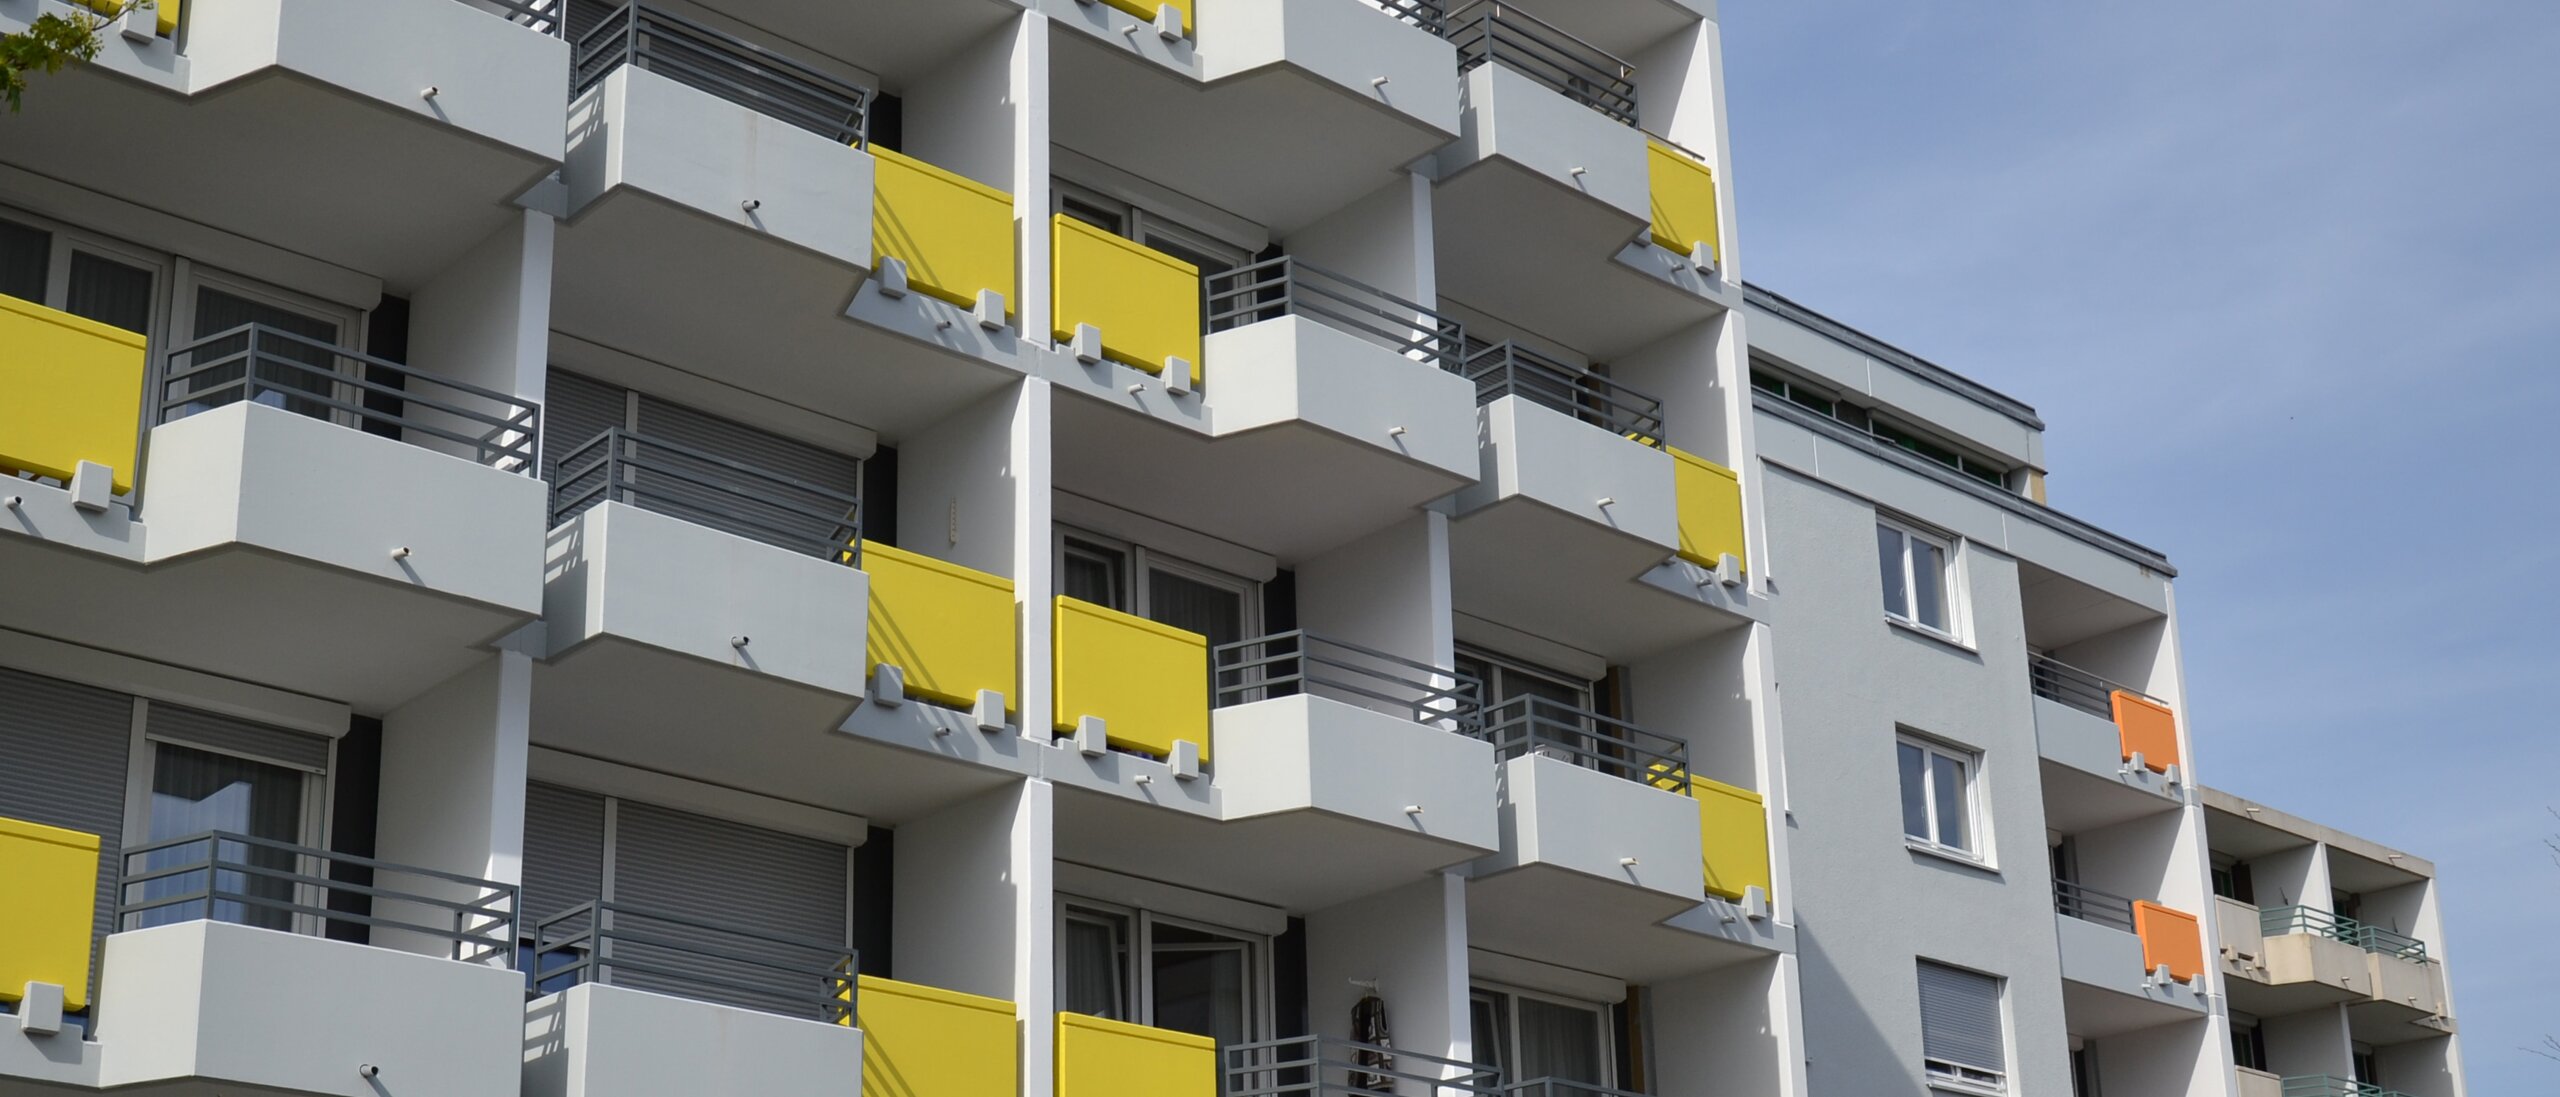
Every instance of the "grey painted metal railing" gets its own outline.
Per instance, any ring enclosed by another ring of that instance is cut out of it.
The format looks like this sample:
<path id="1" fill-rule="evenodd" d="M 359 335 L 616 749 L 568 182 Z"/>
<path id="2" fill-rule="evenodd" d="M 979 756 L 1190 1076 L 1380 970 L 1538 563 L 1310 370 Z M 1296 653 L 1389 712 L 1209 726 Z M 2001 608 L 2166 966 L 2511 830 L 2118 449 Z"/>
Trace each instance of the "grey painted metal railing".
<path id="1" fill-rule="evenodd" d="M 582 94 L 620 66 L 629 64 L 847 145 L 866 141 L 870 92 L 838 77 L 741 38 L 654 7 L 634 2 L 616 10 L 576 40 L 572 54 L 572 96 Z"/>
<path id="2" fill-rule="evenodd" d="M 1484 720 L 1481 683 L 1470 675 L 1358 645 L 1332 640 L 1300 629 L 1218 646 L 1213 652 L 1217 708 L 1308 692 L 1361 705 L 1361 700 L 1379 702 L 1419 723 L 1441 724 L 1469 736 L 1481 735 Z"/>
<path id="3" fill-rule="evenodd" d="M 1207 278 L 1208 331 L 1220 332 L 1288 315 L 1302 315 L 1455 373 L 1463 370 L 1465 339 L 1461 323 L 1436 311 L 1292 257 L 1281 256 Z"/>
<path id="4" fill-rule="evenodd" d="M 470 6 L 490 11 L 515 23 L 554 37 L 563 37 L 566 11 L 569 0 L 461 0 Z"/>
<path id="5" fill-rule="evenodd" d="M 1446 0 L 1371 0 L 1382 10 L 1408 23 L 1437 35 L 1445 36 L 1448 28 L 1448 14 Z"/>
<path id="6" fill-rule="evenodd" d="M 582 983 L 625 986 L 776 1014 L 850 1025 L 857 1016 L 857 953 L 844 946 L 806 941 L 672 913 L 608 901 L 592 901 L 545 918 L 532 929 L 531 959 L 526 963 L 530 993 L 551 994 Z"/>
<path id="7" fill-rule="evenodd" d="M 211 831 L 127 848 L 121 852 L 116 894 L 116 925 L 121 931 L 189 921 L 208 920 L 345 940 L 370 941 L 377 930 L 445 943 L 450 959 L 512 966 L 516 955 L 518 888 L 513 885 L 223 831 Z"/>
<path id="8" fill-rule="evenodd" d="M 1375 1097 L 1384 1093 L 1401 1097 L 1497 1097 L 1505 1091 L 1497 1084 L 1495 1067 L 1330 1037 L 1306 1036 L 1278 1040 L 1230 1045 L 1221 1049 L 1225 1097 Z"/>
<path id="9" fill-rule="evenodd" d="M 1534 753 L 1559 758 L 1590 769 L 1686 795 L 1689 791 L 1687 743 L 1574 705 L 1541 697 L 1523 695 L 1487 705 L 1485 734 L 1503 761 Z"/>
<path id="10" fill-rule="evenodd" d="M 1476 383 L 1479 406 L 1513 394 L 1658 449 L 1665 445 L 1662 401 L 1592 372 L 1577 369 L 1519 343 L 1507 341 L 1476 352 L 1467 359 L 1464 375 Z"/>
<path id="11" fill-rule="evenodd" d="M 2080 920 L 2129 932 L 2134 932 L 2133 900 L 2123 896 L 2063 879 L 2053 881 L 2057 912 Z"/>
<path id="12" fill-rule="evenodd" d="M 2427 946 L 2422 940 L 2313 907 L 2294 905 L 2266 909 L 2261 912 L 2261 934 L 2270 937 L 2292 934 L 2308 934 L 2325 937 L 2355 946 L 2368 952 L 2424 963 L 2429 959 Z"/>
<path id="13" fill-rule="evenodd" d="M 2047 656 L 2035 655 L 2030 658 L 2030 685 L 2034 694 L 2101 717 L 2113 719 L 2112 691 L 2123 688 L 2095 674 L 2066 664 Z"/>
<path id="14" fill-rule="evenodd" d="M 1614 55 L 1501 0 L 1477 0 L 1449 15 L 1446 36 L 1456 47 L 1461 75 L 1486 62 L 1502 65 L 1628 126 L 1638 125 L 1634 66 Z"/>
<path id="15" fill-rule="evenodd" d="M 1507 1097 L 1648 1097 L 1640 1092 L 1554 1078 L 1541 1078 L 1503 1086 L 1501 1092 Z"/>
<path id="16" fill-rule="evenodd" d="M 391 361 L 262 324 L 246 324 L 172 350 L 162 385 L 160 420 L 168 423 L 202 411 L 246 400 L 321 419 L 346 417 L 362 430 L 432 447 L 435 440 L 466 448 L 480 464 L 533 474 L 540 413 L 538 405 L 494 390 L 441 377 Z"/>
<path id="17" fill-rule="evenodd" d="M 2327 1075 L 2286 1077 L 2282 1081 L 2281 1097 L 2409 1097 L 2400 1091 L 2384 1089 L 2380 1086 Z"/>
<path id="18" fill-rule="evenodd" d="M 550 497 L 552 528 L 609 499 L 769 544 L 858 567 L 860 503 L 856 496 L 793 478 L 692 446 L 612 427 L 557 458 Z"/>

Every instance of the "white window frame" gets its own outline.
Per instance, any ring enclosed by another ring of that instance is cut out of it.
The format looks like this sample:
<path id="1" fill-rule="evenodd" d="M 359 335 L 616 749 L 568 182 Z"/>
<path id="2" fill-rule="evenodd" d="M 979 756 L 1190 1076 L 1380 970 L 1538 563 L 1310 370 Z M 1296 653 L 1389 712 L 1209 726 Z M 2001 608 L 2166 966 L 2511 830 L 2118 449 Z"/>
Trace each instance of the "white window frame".
<path id="1" fill-rule="evenodd" d="M 1064 524 L 1055 524 L 1053 539 L 1053 574 L 1063 576 L 1070 551 L 1068 543 L 1071 539 L 1120 555 L 1120 570 L 1115 580 L 1127 605 L 1107 607 L 1152 621 L 1151 585 L 1147 581 L 1153 572 L 1161 571 L 1236 593 L 1242 609 L 1240 620 L 1243 639 L 1263 636 L 1262 613 L 1263 584 L 1135 543 Z"/>
<path id="2" fill-rule="evenodd" d="M 154 374 L 165 374 L 170 350 L 196 342 L 193 332 L 199 294 L 207 288 L 338 325 L 334 347 L 360 352 L 366 338 L 367 314 L 355 309 L 181 260 L 172 283 L 168 310 L 171 341 L 168 350 L 152 357 Z M 333 386 L 332 398 L 347 403 L 361 403 L 364 393 L 359 389 L 343 381 Z M 343 409 L 331 408 L 326 421 L 343 426 L 358 426 L 358 416 Z M 155 383 L 151 391 L 158 392 L 165 386 Z M 152 422 L 158 422 L 156 406 Z"/>
<path id="3" fill-rule="evenodd" d="M 1616 1088 L 1617 1036 L 1614 1029 L 1612 1004 L 1586 1000 L 1487 981 L 1470 982 L 1469 1002 L 1506 1000 L 1499 1012 L 1503 1030 L 1497 1035 L 1503 1046 L 1498 1050 L 1478 1048 L 1475 1052 L 1478 1062 L 1491 1062 L 1504 1072 L 1517 1071 L 1520 1040 L 1519 999 L 1530 999 L 1593 1013 L 1598 1038 L 1599 1064 L 1604 1078 L 1595 1084 L 1605 1088 Z M 1499 1079 L 1503 1085 L 1510 1085 L 1535 1079 L 1511 1077 L 1506 1073 Z"/>
<path id="4" fill-rule="evenodd" d="M 1965 597 L 1963 593 L 1958 551 L 1961 545 L 1960 539 L 1878 512 L 1877 527 L 1893 531 L 1903 538 L 1900 564 L 1904 596 L 1903 606 L 1885 605 L 1884 612 L 1888 621 L 1962 644 L 1966 633 Z M 1939 548 L 1943 562 L 1939 577 L 1940 611 L 1944 626 L 1932 626 L 1920 620 L 1917 611 L 1916 554 L 1911 550 L 1914 542 Z"/>
<path id="5" fill-rule="evenodd" d="M 148 844 L 158 747 L 165 744 L 207 754 L 224 755 L 302 774 L 296 844 L 312 849 L 329 850 L 339 740 L 330 738 L 323 768 L 319 771 L 288 761 L 251 752 L 227 750 L 194 742 L 150 735 L 148 729 L 152 700 L 138 696 L 134 700 L 128 752 L 123 849 Z M 325 889 L 309 884 L 297 886 L 294 902 L 309 907 L 326 907 Z M 322 930 L 318 916 L 296 913 L 293 922 L 296 934 L 315 935 Z M 307 876 L 325 875 L 325 867 L 313 858 L 297 858 L 296 871 Z M 120 904 L 126 901 L 121 893 L 115 899 Z"/>
<path id="6" fill-rule="evenodd" d="M 1165 926 L 1212 934 L 1245 944 L 1248 954 L 1246 969 L 1246 1043 L 1272 1039 L 1276 1023 L 1276 988 L 1272 941 L 1268 935 L 1209 922 L 1170 915 L 1147 909 L 1062 893 L 1057 896 L 1053 920 L 1053 940 L 1064 940 L 1066 923 L 1080 915 L 1087 920 L 1119 919 L 1130 935 L 1122 973 L 1123 1009 L 1130 1023 L 1156 1027 L 1152 966 L 1156 927 Z M 1053 960 L 1053 1001 L 1065 1001 L 1064 966 Z"/>
<path id="7" fill-rule="evenodd" d="M 1900 751 L 1905 745 L 1923 751 L 1922 783 L 1924 816 L 1932 833 L 1926 836 L 1904 833 L 1906 843 L 1917 849 L 1990 867 L 1991 832 L 1986 811 L 1982 809 L 1983 752 L 1907 731 L 1896 736 L 1897 810 L 1900 804 Z M 1963 773 L 1963 815 L 1972 847 L 1946 844 L 1936 832 L 1940 791 L 1937 786 L 1935 761 L 1940 758 L 1956 761 Z"/>
<path id="8" fill-rule="evenodd" d="M 2006 1097 L 2011 1091 L 2007 1084 L 2008 1073 L 1927 1057 L 1924 1052 L 1923 1065 L 1925 1082 L 1932 1094 L 1960 1094 L 1970 1097 Z M 2000 1031 L 2004 1056 L 2014 1056 L 2016 1047 L 2009 1009 L 2009 981 L 2007 977 L 1967 967 L 1924 958 L 1919 963 L 1950 970 L 1969 971 L 1992 979 L 1997 987 L 1996 1007 L 2000 1018 Z M 1925 1040 L 1927 1017 L 1923 1014 L 1921 1021 Z"/>

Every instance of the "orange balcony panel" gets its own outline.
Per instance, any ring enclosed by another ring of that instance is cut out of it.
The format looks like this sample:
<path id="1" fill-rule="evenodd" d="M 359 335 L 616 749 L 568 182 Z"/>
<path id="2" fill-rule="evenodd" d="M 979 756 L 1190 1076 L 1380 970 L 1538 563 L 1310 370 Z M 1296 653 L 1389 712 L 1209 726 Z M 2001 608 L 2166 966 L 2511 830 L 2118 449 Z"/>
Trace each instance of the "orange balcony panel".
<path id="1" fill-rule="evenodd" d="M 2204 954 L 2199 921 L 2196 916 L 2146 901 L 2137 901 L 2132 904 L 2136 930 L 2142 946 L 2145 970 L 2154 972 L 2165 965 L 2175 980 L 2192 983 L 2203 970 Z"/>
<path id="2" fill-rule="evenodd" d="M 2122 690 L 2116 690 L 2111 694 L 2114 720 L 2119 729 L 2122 758 L 2128 761 L 2138 753 L 2145 759 L 2147 769 L 2162 773 L 2180 761 L 2176 720 L 2173 711 L 2161 704 Z"/>

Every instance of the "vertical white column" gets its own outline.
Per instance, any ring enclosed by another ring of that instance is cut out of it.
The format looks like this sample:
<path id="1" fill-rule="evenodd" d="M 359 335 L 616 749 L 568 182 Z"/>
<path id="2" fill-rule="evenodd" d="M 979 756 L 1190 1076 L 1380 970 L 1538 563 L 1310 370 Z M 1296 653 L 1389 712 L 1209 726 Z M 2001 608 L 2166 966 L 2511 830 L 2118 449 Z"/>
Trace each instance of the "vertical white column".
<path id="1" fill-rule="evenodd" d="M 502 651 L 391 711 L 384 719 L 381 787 L 378 808 L 377 855 L 381 860 L 513 884 L 521 882 L 529 733 L 531 658 L 519 651 Z M 382 931 L 377 944 L 441 954 L 450 944 L 440 940 L 401 941 Z M 429 882 L 417 885 L 425 892 L 451 898 L 473 898 L 462 885 L 444 886 Z M 419 913 L 422 924 L 432 924 L 436 917 Z M 396 919 L 399 912 L 376 912 Z"/>
<path id="2" fill-rule="evenodd" d="M 1024 381 L 1018 391 L 1012 430 L 1012 449 L 1008 465 L 1014 493 L 1014 574 L 1020 622 L 1018 683 L 1020 730 L 1023 737 L 1046 743 L 1052 737 L 1052 631 L 1054 581 L 1051 536 L 1053 489 L 1051 474 L 1053 388 L 1048 381 L 1035 378 Z"/>
<path id="3" fill-rule="evenodd" d="M 1053 333 L 1050 291 L 1051 243 L 1049 226 L 1051 163 L 1049 22 L 1046 16 L 1035 11 L 1026 13 L 1017 25 L 1008 98 L 1015 113 L 1011 190 L 1014 197 L 1020 260 L 1017 311 L 1024 341 L 1044 346 Z"/>
<path id="4" fill-rule="evenodd" d="M 1015 882 L 1017 959 L 1013 997 L 1021 1032 L 1020 1097 L 1050 1097 L 1054 1090 L 1055 943 L 1054 894 L 1054 788 L 1046 779 L 1031 779 L 1024 785 L 1011 843 L 1012 871 Z"/>

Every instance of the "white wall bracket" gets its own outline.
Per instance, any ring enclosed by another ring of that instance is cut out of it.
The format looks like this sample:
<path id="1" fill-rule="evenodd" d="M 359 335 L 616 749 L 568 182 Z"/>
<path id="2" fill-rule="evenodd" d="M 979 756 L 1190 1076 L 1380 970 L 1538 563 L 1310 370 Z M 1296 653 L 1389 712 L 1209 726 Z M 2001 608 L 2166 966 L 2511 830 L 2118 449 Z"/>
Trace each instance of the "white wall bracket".
<path id="1" fill-rule="evenodd" d="M 1161 4 L 1157 9 L 1154 21 L 1154 28 L 1159 37 L 1167 41 L 1179 41 L 1184 37 L 1183 26 L 1183 18 L 1179 10 L 1168 4 Z"/>
<path id="2" fill-rule="evenodd" d="M 1191 381 L 1193 366 L 1191 362 L 1178 356 L 1169 356 L 1165 359 L 1162 375 L 1167 393 L 1175 395 L 1186 395 L 1193 389 Z"/>
<path id="3" fill-rule="evenodd" d="M 53 1036 L 61 1032 L 65 998 L 64 988 L 58 984 L 30 981 L 23 986 L 23 997 L 18 1005 L 19 1028 L 28 1035 Z"/>
<path id="4" fill-rule="evenodd" d="M 1078 752 L 1088 758 L 1100 757 L 1108 753 L 1108 739 L 1105 718 L 1087 715 L 1079 717 L 1073 736 L 1073 743 Z"/>
<path id="5" fill-rule="evenodd" d="M 1722 585 L 1729 588 L 1742 586 L 1747 576 L 1743 561 L 1733 553 L 1720 554 L 1715 572 L 1717 581 Z"/>
<path id="6" fill-rule="evenodd" d="M 1174 740 L 1168 762 L 1176 779 L 1182 781 L 1192 781 L 1201 778 L 1201 748 L 1198 743 L 1187 740 Z"/>
<path id="7" fill-rule="evenodd" d="M 907 267 L 904 261 L 894 256 L 883 256 L 874 270 L 878 291 L 884 298 L 901 299 L 910 293 Z"/>
<path id="8" fill-rule="evenodd" d="M 108 509 L 112 493 L 113 470 L 106 466 L 84 460 L 78 463 L 68 485 L 74 507 L 82 512 L 103 513 Z"/>
<path id="9" fill-rule="evenodd" d="M 1007 303 L 1003 293 L 992 289 L 983 289 L 978 292 L 973 310 L 974 318 L 981 329 L 991 331 L 1003 330 L 1007 325 Z"/>
<path id="10" fill-rule="evenodd" d="M 1079 362 L 1089 365 L 1103 360 L 1102 335 L 1098 327 L 1085 323 L 1078 323 L 1073 330 L 1070 346 L 1074 355 Z"/>
<path id="11" fill-rule="evenodd" d="M 1772 902 L 1764 889 L 1757 885 L 1747 885 L 1740 904 L 1745 916 L 1755 922 L 1767 921 L 1773 916 Z"/>
<path id="12" fill-rule="evenodd" d="M 973 718 L 980 731 L 990 733 L 998 732 L 1007 728 L 1006 713 L 1006 700 L 1003 693 L 991 689 L 978 690 L 972 712 Z"/>
<path id="13" fill-rule="evenodd" d="M 873 671 L 868 698 L 871 702 L 887 708 L 894 708 L 904 703 L 903 669 L 895 665 L 883 663 Z"/>

